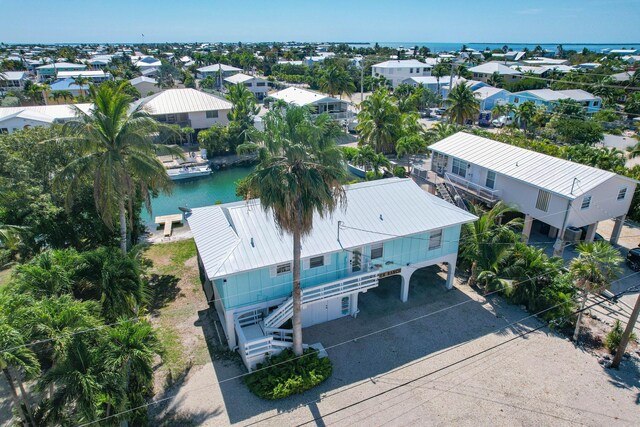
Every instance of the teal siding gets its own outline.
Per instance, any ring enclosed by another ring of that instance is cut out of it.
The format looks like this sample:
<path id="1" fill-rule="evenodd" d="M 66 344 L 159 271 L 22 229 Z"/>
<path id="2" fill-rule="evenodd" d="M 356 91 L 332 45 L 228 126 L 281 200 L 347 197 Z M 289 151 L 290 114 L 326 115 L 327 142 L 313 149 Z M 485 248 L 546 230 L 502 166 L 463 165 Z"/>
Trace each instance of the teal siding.
<path id="1" fill-rule="evenodd" d="M 255 304 L 266 301 L 290 296 L 292 289 L 292 274 L 272 277 L 270 268 L 265 268 L 227 277 L 226 282 L 221 279 L 213 281 L 226 309 Z M 443 229 L 441 248 L 428 250 L 430 233 L 424 233 L 413 236 L 396 239 L 384 243 L 383 258 L 371 261 L 383 272 L 399 268 L 407 265 L 441 257 L 448 254 L 457 253 L 460 230 L 460 225 Z M 330 254 L 330 262 L 322 267 L 302 269 L 301 278 L 303 288 L 316 286 L 323 283 L 334 281 L 349 275 L 349 251 Z M 369 248 L 365 248 L 365 262 L 368 261 Z"/>

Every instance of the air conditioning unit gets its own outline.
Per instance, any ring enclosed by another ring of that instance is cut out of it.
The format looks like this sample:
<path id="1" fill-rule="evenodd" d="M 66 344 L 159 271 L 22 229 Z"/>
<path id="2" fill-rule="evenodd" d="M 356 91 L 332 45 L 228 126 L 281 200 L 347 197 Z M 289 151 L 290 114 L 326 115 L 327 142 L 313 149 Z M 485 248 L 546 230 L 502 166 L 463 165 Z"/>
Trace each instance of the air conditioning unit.
<path id="1" fill-rule="evenodd" d="M 582 229 L 575 227 L 569 227 L 565 230 L 564 237 L 564 241 L 567 242 L 576 242 L 580 240 L 581 238 L 582 233 Z"/>

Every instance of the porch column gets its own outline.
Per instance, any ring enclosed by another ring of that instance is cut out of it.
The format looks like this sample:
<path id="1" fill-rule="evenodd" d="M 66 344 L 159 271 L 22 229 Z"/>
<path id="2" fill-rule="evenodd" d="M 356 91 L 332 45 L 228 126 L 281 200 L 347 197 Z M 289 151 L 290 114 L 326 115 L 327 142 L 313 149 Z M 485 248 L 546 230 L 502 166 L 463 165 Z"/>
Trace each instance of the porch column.
<path id="1" fill-rule="evenodd" d="M 226 329 L 228 344 L 230 349 L 234 349 L 237 346 L 235 330 L 234 316 L 234 312 L 226 312 L 225 315 L 226 325 Z"/>
<path id="2" fill-rule="evenodd" d="M 401 293 L 400 298 L 402 302 L 408 302 L 409 285 L 411 276 L 414 270 L 406 267 L 401 268 Z"/>
<path id="3" fill-rule="evenodd" d="M 558 233 L 558 237 L 555 242 L 553 246 L 553 256 L 560 257 L 562 257 L 563 251 L 564 251 L 565 243 L 563 240 L 563 236 L 564 232 L 563 230 L 562 232 Z"/>
<path id="4" fill-rule="evenodd" d="M 351 298 L 350 315 L 355 319 L 357 315 L 359 310 L 358 309 L 358 292 L 351 294 Z"/>
<path id="5" fill-rule="evenodd" d="M 585 242 L 593 242 L 593 241 L 595 237 L 596 231 L 598 225 L 598 221 L 594 223 L 589 225 L 587 229 L 585 240 Z"/>
<path id="6" fill-rule="evenodd" d="M 449 290 L 453 288 L 455 277 L 455 273 L 457 258 L 452 258 L 454 259 L 450 261 L 446 264 L 448 264 L 447 269 L 447 275 L 446 288 Z"/>
<path id="7" fill-rule="evenodd" d="M 614 227 L 612 231 L 610 240 L 608 241 L 613 245 L 617 245 L 622 229 L 624 222 L 626 218 L 626 215 L 622 215 L 620 216 L 615 218 L 615 222 Z"/>
<path id="8" fill-rule="evenodd" d="M 523 229 L 521 238 L 523 243 L 528 243 L 530 236 L 532 225 L 534 218 L 530 215 L 526 214 L 524 220 Z"/>

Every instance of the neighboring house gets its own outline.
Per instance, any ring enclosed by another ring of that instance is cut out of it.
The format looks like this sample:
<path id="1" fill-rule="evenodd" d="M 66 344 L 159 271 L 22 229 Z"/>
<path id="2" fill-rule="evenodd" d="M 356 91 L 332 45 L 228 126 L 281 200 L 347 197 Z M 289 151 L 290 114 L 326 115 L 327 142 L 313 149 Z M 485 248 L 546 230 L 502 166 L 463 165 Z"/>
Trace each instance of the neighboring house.
<path id="1" fill-rule="evenodd" d="M 492 87 L 493 86 L 484 86 L 474 90 L 474 93 L 480 104 L 480 111 L 485 111 L 493 109 L 495 105 L 500 104 L 506 104 L 508 101 L 511 94 L 510 92 L 504 89 Z"/>
<path id="2" fill-rule="evenodd" d="M 450 83 L 455 87 L 457 84 L 464 83 L 473 91 L 477 89 L 488 85 L 483 82 L 472 80 L 468 80 L 464 78 L 458 77 L 445 76 L 438 78 L 434 76 L 425 76 L 423 77 L 412 77 L 405 80 L 401 83 L 416 87 L 421 85 L 425 88 L 435 93 L 438 93 L 438 86 L 440 89 L 440 94 L 443 98 L 447 98 L 450 88 Z"/>
<path id="3" fill-rule="evenodd" d="M 79 71 L 86 70 L 87 66 L 84 64 L 78 64 L 63 62 L 56 63 L 48 64 L 36 67 L 37 77 L 38 81 L 43 81 L 49 79 L 55 78 L 59 72 L 68 71 Z"/>
<path id="4" fill-rule="evenodd" d="M 177 124 L 182 127 L 190 127 L 196 130 L 208 129 L 216 124 L 227 125 L 228 121 L 227 115 L 232 107 L 232 103 L 222 98 L 190 88 L 182 89 L 169 89 L 141 99 L 135 102 L 134 106 L 143 105 L 145 110 L 157 120 L 162 123 Z"/>
<path id="5" fill-rule="evenodd" d="M 253 93 L 259 101 L 265 97 L 269 90 L 268 81 L 260 77 L 256 76 L 247 75 L 242 73 L 237 73 L 224 79 L 225 83 L 233 85 L 237 84 L 241 84 L 247 87 L 249 91 Z"/>
<path id="6" fill-rule="evenodd" d="M 25 83 L 29 80 L 27 71 L 7 71 L 0 74 L 0 93 L 5 93 L 11 91 L 18 91 L 24 89 Z"/>
<path id="7" fill-rule="evenodd" d="M 614 81 L 619 82 L 627 82 L 633 77 L 634 73 L 635 72 L 629 71 L 624 71 L 626 72 L 616 73 L 618 74 L 613 74 L 610 76 Z"/>
<path id="8" fill-rule="evenodd" d="M 209 76 L 216 78 L 218 78 L 219 74 L 222 73 L 222 77 L 225 78 L 243 71 L 239 68 L 224 64 L 213 64 L 203 67 L 197 69 L 198 73 L 198 78 L 203 79 Z"/>
<path id="9" fill-rule="evenodd" d="M 476 79 L 486 83 L 493 77 L 494 73 L 498 73 L 503 78 L 505 83 L 510 83 L 521 78 L 522 73 L 499 62 L 488 62 L 477 66 L 469 68 L 469 70 L 472 74 L 474 79 Z"/>
<path id="10" fill-rule="evenodd" d="M 621 59 L 626 62 L 632 64 L 636 64 L 634 63 L 640 62 L 640 55 L 627 55 L 621 58 Z"/>
<path id="11" fill-rule="evenodd" d="M 309 90 L 292 87 L 271 94 L 270 98 L 283 101 L 289 104 L 300 106 L 306 106 L 311 108 L 313 114 L 327 113 L 335 119 L 346 119 L 351 118 L 354 114 L 349 109 L 349 102 L 332 97 L 324 94 Z"/>
<path id="12" fill-rule="evenodd" d="M 537 105 L 545 105 L 549 111 L 553 110 L 560 100 L 565 99 L 570 99 L 578 102 L 585 107 L 587 113 L 594 113 L 600 110 L 602 103 L 602 99 L 581 89 L 565 90 L 538 89 L 536 90 L 523 91 L 514 93 L 509 96 L 509 102 L 513 104 L 517 107 L 527 101 L 532 101 Z"/>
<path id="13" fill-rule="evenodd" d="M 616 244 L 636 188 L 636 181 L 620 175 L 470 134 L 460 132 L 429 146 L 432 153 L 431 170 L 451 185 L 459 193 L 476 200 L 491 205 L 500 200 L 515 207 L 525 215 L 523 238 L 527 241 L 532 229 L 557 239 L 554 249 L 556 254 L 560 254 L 565 244 L 580 237 L 579 228 L 586 227 L 586 241 L 592 241 L 599 221 L 615 218 L 615 224 L 610 241 Z"/>
<path id="14" fill-rule="evenodd" d="M 150 68 L 142 70 L 141 71 L 142 76 L 150 78 L 155 78 L 158 76 L 159 72 L 159 68 L 155 67 L 151 67 L 153 68 Z"/>
<path id="15" fill-rule="evenodd" d="M 56 79 L 73 79 L 79 77 L 83 77 L 87 79 L 92 83 L 100 83 L 104 81 L 111 80 L 113 79 L 112 75 L 108 72 L 105 72 L 101 70 L 84 70 L 82 71 L 58 71 L 56 75 Z"/>
<path id="16" fill-rule="evenodd" d="M 579 69 L 588 70 L 593 70 L 600 67 L 602 65 L 598 63 L 583 63 L 581 64 L 577 64 L 575 67 Z"/>
<path id="17" fill-rule="evenodd" d="M 159 68 L 162 64 L 160 60 L 155 58 L 151 56 L 146 56 L 136 60 L 133 64 L 140 69 L 141 72 L 147 70 L 155 68 Z"/>
<path id="18" fill-rule="evenodd" d="M 331 215 L 314 215 L 312 232 L 302 239 L 301 270 L 302 304 L 302 328 L 358 313 L 358 299 L 361 294 L 378 285 L 378 279 L 392 275 L 401 275 L 400 301 L 408 301 L 410 276 L 418 269 L 443 263 L 447 263 L 447 287 L 452 288 L 462 224 L 474 221 L 476 217 L 424 191 L 410 179 L 391 178 L 345 186 L 348 206 L 345 210 L 338 209 Z M 258 199 L 193 209 L 186 217 L 196 242 L 204 293 L 209 303 L 215 306 L 230 348 L 238 350 L 248 368 L 253 369 L 265 356 L 291 346 L 291 330 L 284 325 L 292 316 L 292 237 L 278 229 L 271 211 L 263 211 Z"/>
<path id="19" fill-rule="evenodd" d="M 75 106 L 86 113 L 91 109 L 91 104 L 75 104 L 71 105 L 65 104 L 63 105 L 33 106 L 0 108 L 0 133 L 9 133 L 26 128 L 40 126 L 47 127 L 54 123 L 63 123 L 76 117 L 76 111 Z"/>
<path id="20" fill-rule="evenodd" d="M 50 91 L 53 93 L 62 91 L 66 91 L 70 92 L 72 96 L 77 97 L 81 96 L 85 96 L 89 94 L 90 86 L 89 84 L 83 85 L 77 85 L 72 77 L 66 79 L 56 80 L 54 83 L 50 84 Z"/>
<path id="21" fill-rule="evenodd" d="M 409 78 L 423 76 L 430 76 L 433 65 L 413 59 L 408 60 L 391 60 L 376 64 L 372 66 L 372 77 L 381 76 L 386 78 L 391 84 L 393 88 L 395 88 Z"/>
<path id="22" fill-rule="evenodd" d="M 549 67 L 545 66 L 538 66 L 522 65 L 516 64 L 509 67 L 513 69 L 519 71 L 523 74 L 523 78 L 527 78 L 527 74 L 532 75 L 536 77 L 545 77 L 553 70 Z"/>
<path id="23" fill-rule="evenodd" d="M 130 80 L 129 81 L 132 86 L 136 88 L 141 95 L 143 97 L 152 95 L 161 91 L 162 89 L 157 86 L 157 82 L 155 79 L 143 76 L 141 76 Z"/>
<path id="24" fill-rule="evenodd" d="M 564 65 L 568 64 L 568 60 L 564 59 L 551 58 L 543 57 L 537 57 L 527 60 L 523 60 L 522 62 L 529 65 L 541 66 L 542 65 Z"/>

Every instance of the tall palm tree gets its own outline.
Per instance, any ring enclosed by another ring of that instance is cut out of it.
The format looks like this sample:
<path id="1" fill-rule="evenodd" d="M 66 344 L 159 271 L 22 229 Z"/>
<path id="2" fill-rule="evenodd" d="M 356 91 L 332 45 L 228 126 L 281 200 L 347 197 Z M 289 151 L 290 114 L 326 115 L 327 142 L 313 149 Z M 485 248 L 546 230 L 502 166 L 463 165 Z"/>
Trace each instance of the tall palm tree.
<path id="1" fill-rule="evenodd" d="M 391 164 L 388 158 L 384 154 L 380 153 L 376 153 L 372 159 L 371 163 L 374 176 L 374 178 L 381 176 L 381 168 L 390 168 Z"/>
<path id="2" fill-rule="evenodd" d="M 534 101 L 525 101 L 514 111 L 515 117 L 525 133 L 526 135 L 528 131 L 528 126 L 531 121 L 537 112 L 537 110 Z"/>
<path id="3" fill-rule="evenodd" d="M 577 341 L 578 339 L 582 315 L 587 299 L 589 292 L 598 292 L 605 289 L 609 284 L 622 270 L 620 264 L 623 260 L 618 251 L 606 241 L 599 241 L 595 242 L 578 244 L 576 248 L 579 256 L 571 261 L 569 270 L 574 280 L 574 285 L 582 291 L 582 298 L 580 308 L 576 322 L 573 340 Z"/>
<path id="4" fill-rule="evenodd" d="M 475 284 L 481 271 L 497 273 L 498 266 L 506 257 L 518 238 L 516 232 L 522 228 L 522 218 L 516 218 L 506 221 L 502 221 L 504 214 L 517 212 L 517 210 L 500 201 L 486 212 L 473 204 L 470 211 L 480 219 L 472 223 L 463 225 L 461 240 L 461 259 L 470 266 L 471 274 L 469 280 L 470 287 Z"/>
<path id="5" fill-rule="evenodd" d="M 329 66 L 320 77 L 319 84 L 320 90 L 333 96 L 339 95 L 340 99 L 343 93 L 349 96 L 354 92 L 356 88 L 354 83 L 347 71 L 337 66 Z"/>
<path id="6" fill-rule="evenodd" d="M 256 169 L 248 178 L 249 197 L 259 197 L 261 206 L 266 210 L 271 210 L 278 228 L 293 236 L 293 350 L 296 355 L 302 355 L 301 298 L 300 270 L 301 266 L 301 239 L 312 232 L 314 213 L 324 217 L 346 203 L 346 196 L 341 184 L 346 176 L 342 152 L 336 145 L 337 130 L 331 123 L 330 116 L 323 114 L 313 121 L 310 117 L 309 111 L 300 107 L 290 106 L 283 109 L 272 110 L 264 118 L 265 130 L 260 136 L 259 163 Z"/>
<path id="7" fill-rule="evenodd" d="M 109 85 L 91 86 L 90 91 L 95 105 L 88 114 L 76 108 L 77 118 L 64 124 L 65 139 L 74 142 L 82 155 L 66 166 L 57 177 L 57 183 L 68 183 L 67 202 L 71 202 L 74 192 L 86 177 L 93 179 L 94 197 L 96 207 L 106 225 L 110 227 L 114 226 L 114 211 L 119 213 L 120 239 L 120 246 L 123 253 L 127 253 L 127 223 L 132 224 L 135 198 L 141 195 L 147 208 L 150 209 L 150 196 L 152 191 L 170 191 L 172 184 L 163 165 L 156 155 L 152 137 L 161 127 L 150 115 L 139 107 L 130 109 L 131 97 L 124 93 L 124 83 L 116 87 Z M 180 150 L 170 147 L 164 147 L 180 158 L 184 155 Z"/>
<path id="8" fill-rule="evenodd" d="M 357 153 L 352 160 L 355 165 L 361 165 L 366 172 L 367 167 L 371 165 L 377 153 L 371 146 L 366 145 L 358 149 Z"/>
<path id="9" fill-rule="evenodd" d="M 358 122 L 357 128 L 361 134 L 361 142 L 372 146 L 378 152 L 388 153 L 393 152 L 400 127 L 401 114 L 397 106 L 392 100 L 386 89 L 380 88 L 361 103 L 361 111 L 357 114 Z"/>
<path id="10" fill-rule="evenodd" d="M 478 116 L 480 109 L 480 104 L 473 91 L 465 84 L 457 84 L 450 92 L 446 101 L 448 105 L 446 114 L 449 118 L 450 122 L 454 122 L 459 125 L 463 125 L 468 121 Z"/>
<path id="11" fill-rule="evenodd" d="M 73 78 L 73 83 L 79 87 L 80 95 L 83 99 L 85 95 L 84 87 L 90 82 L 89 78 L 85 77 L 81 75 L 76 76 L 78 77 Z"/>
<path id="12" fill-rule="evenodd" d="M 440 79 L 445 76 L 449 74 L 450 70 L 450 67 L 445 63 L 440 62 L 433 67 L 431 74 L 432 76 L 436 77 L 437 85 L 437 94 L 441 96 L 440 87 Z"/>
<path id="13" fill-rule="evenodd" d="M 504 78 L 501 74 L 496 71 L 491 76 L 487 81 L 488 84 L 497 88 L 501 88 L 503 86 L 504 82 Z"/>

